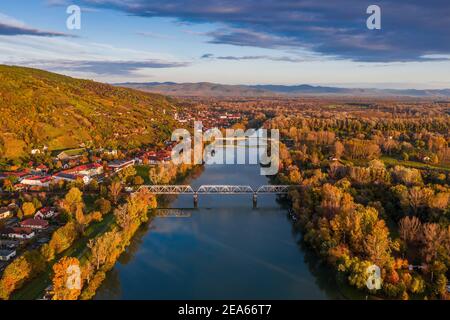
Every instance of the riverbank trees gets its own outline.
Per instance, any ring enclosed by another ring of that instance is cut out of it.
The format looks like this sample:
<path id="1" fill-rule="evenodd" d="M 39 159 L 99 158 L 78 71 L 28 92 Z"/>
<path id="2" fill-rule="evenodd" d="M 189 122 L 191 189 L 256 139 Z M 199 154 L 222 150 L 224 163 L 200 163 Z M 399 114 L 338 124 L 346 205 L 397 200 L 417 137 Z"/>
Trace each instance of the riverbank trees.
<path id="1" fill-rule="evenodd" d="M 391 298 L 450 298 L 445 285 L 449 279 L 450 258 L 450 171 L 448 153 L 450 138 L 450 117 L 437 108 L 426 110 L 415 109 L 415 116 L 405 109 L 392 118 L 387 111 L 375 111 L 367 107 L 363 113 L 357 106 L 339 106 L 291 110 L 289 116 L 279 112 L 278 116 L 268 121 L 264 127 L 280 129 L 284 143 L 289 145 L 288 151 L 281 154 L 281 169 L 276 179 L 281 183 L 295 185 L 290 194 L 293 210 L 298 217 L 298 225 L 303 231 L 303 239 L 337 270 L 338 276 L 359 289 L 369 293 Z M 365 283 L 369 275 L 367 271 L 372 264 L 380 267 L 382 284 L 380 291 L 370 291 Z M 384 110 L 389 110 L 390 106 L 383 106 Z"/>

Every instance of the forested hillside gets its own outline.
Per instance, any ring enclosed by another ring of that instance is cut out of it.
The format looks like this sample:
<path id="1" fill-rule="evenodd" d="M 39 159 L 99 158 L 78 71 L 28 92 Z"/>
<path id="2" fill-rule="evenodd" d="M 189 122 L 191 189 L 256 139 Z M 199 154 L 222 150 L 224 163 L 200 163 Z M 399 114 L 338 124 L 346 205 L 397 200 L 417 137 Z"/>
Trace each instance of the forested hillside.
<path id="1" fill-rule="evenodd" d="M 0 65 L 0 158 L 14 159 L 29 154 L 32 149 L 46 146 L 51 150 L 57 150 L 76 147 L 82 145 L 100 147 L 132 147 L 150 143 L 156 143 L 169 137 L 173 123 L 174 103 L 161 95 L 139 92 L 131 89 L 114 87 L 109 85 L 86 80 L 81 80 L 44 71 L 33 69 Z"/>

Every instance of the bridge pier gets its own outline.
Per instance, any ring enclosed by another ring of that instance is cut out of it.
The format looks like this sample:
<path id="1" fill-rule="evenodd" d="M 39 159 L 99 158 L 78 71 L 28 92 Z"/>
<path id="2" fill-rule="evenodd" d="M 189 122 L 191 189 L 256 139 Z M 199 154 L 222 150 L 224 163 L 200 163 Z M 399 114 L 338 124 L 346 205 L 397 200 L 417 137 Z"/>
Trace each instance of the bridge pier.
<path id="1" fill-rule="evenodd" d="M 196 192 L 193 196 L 194 204 L 194 208 L 198 208 L 198 195 Z"/>
<path id="2" fill-rule="evenodd" d="M 254 193 L 253 196 L 253 208 L 257 208 L 257 193 Z"/>

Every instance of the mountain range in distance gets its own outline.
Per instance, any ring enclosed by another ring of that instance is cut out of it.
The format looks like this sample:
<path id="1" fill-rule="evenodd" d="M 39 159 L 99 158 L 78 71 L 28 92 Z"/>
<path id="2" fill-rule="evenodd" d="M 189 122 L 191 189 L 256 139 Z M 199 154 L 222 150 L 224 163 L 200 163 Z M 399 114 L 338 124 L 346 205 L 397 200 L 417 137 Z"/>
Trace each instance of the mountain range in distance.
<path id="1" fill-rule="evenodd" d="M 450 89 L 387 89 L 365 88 L 345 88 L 324 86 L 300 85 L 228 85 L 205 82 L 193 83 L 157 82 L 146 82 L 140 83 L 129 82 L 125 83 L 119 83 L 114 85 L 150 92 L 173 96 L 193 96 L 216 97 L 263 97 L 286 96 L 345 96 L 368 97 L 402 97 L 425 98 L 450 98 Z"/>

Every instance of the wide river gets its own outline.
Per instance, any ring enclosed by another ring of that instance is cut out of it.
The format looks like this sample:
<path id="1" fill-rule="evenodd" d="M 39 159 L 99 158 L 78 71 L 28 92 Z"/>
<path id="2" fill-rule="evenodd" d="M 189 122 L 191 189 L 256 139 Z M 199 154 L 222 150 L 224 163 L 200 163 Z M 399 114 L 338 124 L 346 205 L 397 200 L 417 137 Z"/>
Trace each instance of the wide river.
<path id="1" fill-rule="evenodd" d="M 334 276 L 312 253 L 301 244 L 300 237 L 288 216 L 286 206 L 279 202 L 274 195 L 259 195 L 257 210 L 252 208 L 252 195 L 204 195 L 199 197 L 199 209 L 193 209 L 193 197 L 185 195 L 169 201 L 168 208 L 179 208 L 190 217 L 157 217 L 137 232 L 130 246 L 107 277 L 96 295 L 96 299 L 334 299 L 341 298 Z M 268 178 L 260 175 L 260 166 L 248 165 L 207 165 L 199 176 L 188 182 L 195 188 L 201 185 L 224 184 L 249 185 L 253 187 L 269 184 Z M 215 156 L 223 156 L 219 150 Z"/>

